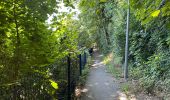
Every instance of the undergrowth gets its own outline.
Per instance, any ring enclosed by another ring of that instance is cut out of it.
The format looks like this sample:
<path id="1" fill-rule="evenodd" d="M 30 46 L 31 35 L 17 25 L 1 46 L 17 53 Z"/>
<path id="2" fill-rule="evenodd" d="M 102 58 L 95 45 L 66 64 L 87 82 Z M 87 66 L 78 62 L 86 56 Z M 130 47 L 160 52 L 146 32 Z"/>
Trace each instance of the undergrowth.
<path id="1" fill-rule="evenodd" d="M 156 95 L 166 100 L 169 100 L 170 98 L 170 77 L 169 62 L 170 60 L 169 53 L 161 53 L 161 52 L 159 53 L 154 55 L 149 58 L 147 62 L 143 62 L 143 64 L 135 67 L 131 67 L 130 72 L 130 78 L 133 80 L 139 81 L 137 82 L 138 88 L 141 91 L 147 92 L 145 93 L 149 94 Z"/>
<path id="2" fill-rule="evenodd" d="M 82 71 L 82 74 L 79 78 L 79 80 L 78 85 L 83 87 L 85 85 L 88 74 L 90 70 L 90 65 L 91 67 L 93 57 L 89 56 L 87 60 L 87 63 Z"/>
<path id="3" fill-rule="evenodd" d="M 119 79 L 121 76 L 122 78 L 122 71 L 120 61 L 121 58 L 116 57 L 118 58 L 116 58 L 114 55 L 114 53 L 111 53 L 109 54 L 103 58 L 103 61 L 106 66 L 106 70 L 110 73 L 116 78 Z"/>
<path id="4" fill-rule="evenodd" d="M 124 82 L 123 79 L 123 72 L 121 62 L 122 57 L 121 59 L 121 57 L 117 57 L 113 52 L 107 55 L 107 56 L 103 58 L 103 61 L 106 66 L 106 70 L 114 76 L 120 84 L 119 83 L 120 87 L 120 90 L 126 94 L 126 96 L 129 92 L 130 88 L 130 84 L 128 82 Z"/>

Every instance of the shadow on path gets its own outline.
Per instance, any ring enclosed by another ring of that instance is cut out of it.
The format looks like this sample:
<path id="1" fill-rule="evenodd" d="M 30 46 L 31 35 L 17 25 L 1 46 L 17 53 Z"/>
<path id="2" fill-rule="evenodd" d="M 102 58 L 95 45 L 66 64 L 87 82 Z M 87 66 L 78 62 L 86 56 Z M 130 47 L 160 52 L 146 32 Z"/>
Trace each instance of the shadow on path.
<path id="1" fill-rule="evenodd" d="M 81 100 L 119 100 L 118 98 L 118 94 L 120 95 L 119 91 L 119 87 L 118 83 L 116 83 L 115 79 L 108 73 L 107 72 L 105 66 L 102 61 L 101 58 L 102 58 L 102 54 L 101 56 L 98 52 L 95 52 L 94 55 L 94 62 L 90 71 L 89 75 L 87 79 L 87 82 L 84 89 L 83 88 L 83 92 L 84 92 L 82 97 Z"/>

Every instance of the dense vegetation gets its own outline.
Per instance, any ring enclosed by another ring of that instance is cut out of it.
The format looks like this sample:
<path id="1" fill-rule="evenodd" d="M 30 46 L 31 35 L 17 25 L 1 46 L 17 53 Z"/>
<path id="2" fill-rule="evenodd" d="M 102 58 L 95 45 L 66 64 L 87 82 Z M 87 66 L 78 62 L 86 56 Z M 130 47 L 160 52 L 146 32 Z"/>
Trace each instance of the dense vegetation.
<path id="1" fill-rule="evenodd" d="M 130 75 L 131 78 L 139 81 L 139 85 L 147 92 L 151 93 L 158 92 L 158 91 L 162 93 L 169 94 L 170 92 L 170 67 L 169 69 L 170 63 L 170 22 L 170 2 L 167 0 L 144 0 L 140 1 L 136 0 L 130 0 L 130 22 L 129 45 L 129 65 L 131 70 Z M 81 10 L 80 19 L 85 27 L 84 30 L 89 36 L 89 41 L 93 37 L 101 51 L 104 53 L 109 53 L 107 52 L 113 51 L 115 58 L 121 59 L 120 62 L 123 66 L 124 61 L 125 41 L 126 17 L 127 5 L 126 1 L 122 0 L 81 0 L 80 5 L 79 4 Z"/>
<path id="2" fill-rule="evenodd" d="M 77 53 L 78 47 L 78 29 L 78 25 L 77 21 L 72 18 L 73 14 L 72 13 L 58 12 L 60 2 L 55 0 L 1 0 L 0 3 L 0 85 L 0 99 L 14 99 L 18 98 L 27 99 L 35 99 L 37 98 L 42 99 L 46 99 L 50 96 L 56 98 L 54 95 L 57 88 L 59 84 L 60 89 L 58 90 L 62 92 L 62 86 L 68 85 L 63 80 L 59 81 L 59 79 L 63 77 L 67 77 L 67 59 L 68 53 L 72 52 Z M 62 4 L 71 9 L 71 2 L 67 1 Z M 48 20 L 50 16 L 54 16 L 52 19 L 49 24 Z M 20 97 L 14 97 L 18 92 Z M 63 85 L 60 87 L 60 83 Z M 75 68 L 78 66 L 74 66 Z"/>
<path id="3" fill-rule="evenodd" d="M 42 89 L 47 94 L 53 96 L 55 90 L 58 89 L 57 83 L 64 83 L 63 81 L 58 82 L 56 78 L 60 78 L 60 73 L 65 71 L 64 69 L 56 70 L 54 66 L 57 62 L 57 66 L 65 67 L 63 59 L 68 56 L 69 53 L 80 53 L 82 49 L 92 47 L 95 43 L 100 50 L 105 54 L 113 52 L 115 58 L 119 58 L 122 65 L 124 63 L 126 15 L 127 4 L 125 0 L 79 0 L 78 5 L 80 12 L 78 19 L 74 18 L 75 13 L 70 10 L 75 9 L 74 0 L 64 0 L 64 4 L 70 11 L 68 12 L 58 12 L 60 1 L 53 0 L 1 0 L 0 3 L 0 85 L 7 87 L 15 84 L 22 83 L 22 78 L 29 77 L 30 74 L 39 76 L 39 78 L 34 80 L 30 80 L 24 84 L 34 83 L 39 84 L 36 88 L 41 88 L 42 85 L 47 88 Z M 130 0 L 130 19 L 129 48 L 129 54 L 130 78 L 134 79 L 139 81 L 139 85 L 145 89 L 149 93 L 153 93 L 157 91 L 167 94 L 170 94 L 170 20 L 170 2 L 167 0 Z M 47 22 L 50 16 L 53 16 L 51 22 Z M 52 73 L 55 77 L 55 78 L 50 74 Z"/>

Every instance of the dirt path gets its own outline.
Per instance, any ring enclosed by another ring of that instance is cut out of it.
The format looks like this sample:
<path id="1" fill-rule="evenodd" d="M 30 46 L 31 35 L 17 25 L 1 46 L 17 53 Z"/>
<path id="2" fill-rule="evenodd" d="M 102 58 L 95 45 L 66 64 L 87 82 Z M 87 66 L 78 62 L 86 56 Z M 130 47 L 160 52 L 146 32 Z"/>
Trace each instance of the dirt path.
<path id="1" fill-rule="evenodd" d="M 94 57 L 94 64 L 91 66 L 93 66 L 90 71 L 85 88 L 86 91 L 85 91 L 83 96 L 82 96 L 81 100 L 119 100 L 118 97 L 119 90 L 119 86 L 118 83 L 116 83 L 115 79 L 108 73 L 107 72 L 105 67 L 106 67 L 102 62 L 101 57 L 102 59 L 102 55 L 99 55 L 99 53 L 95 52 Z"/>

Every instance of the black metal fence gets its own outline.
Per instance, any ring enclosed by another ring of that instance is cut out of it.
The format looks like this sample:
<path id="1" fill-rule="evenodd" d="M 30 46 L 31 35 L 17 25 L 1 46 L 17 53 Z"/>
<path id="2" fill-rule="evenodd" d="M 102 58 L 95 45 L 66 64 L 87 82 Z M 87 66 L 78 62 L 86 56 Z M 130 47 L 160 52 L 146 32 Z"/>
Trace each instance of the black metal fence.
<path id="1" fill-rule="evenodd" d="M 45 67 L 32 67 L 29 72 L 22 74 L 22 75 L 18 81 L 16 82 L 8 84 L 1 84 L 0 87 L 0 100 L 56 100 L 54 99 L 61 100 L 72 100 L 75 88 L 76 85 L 80 75 L 82 74 L 82 71 L 84 67 L 87 62 L 87 54 L 85 51 L 83 54 L 75 55 L 76 54 L 71 54 L 68 56 L 61 59 L 58 59 L 55 63 Z M 51 84 L 54 83 L 53 85 L 57 85 L 55 83 L 59 84 L 58 85 L 58 89 L 54 89 L 56 88 Z"/>

